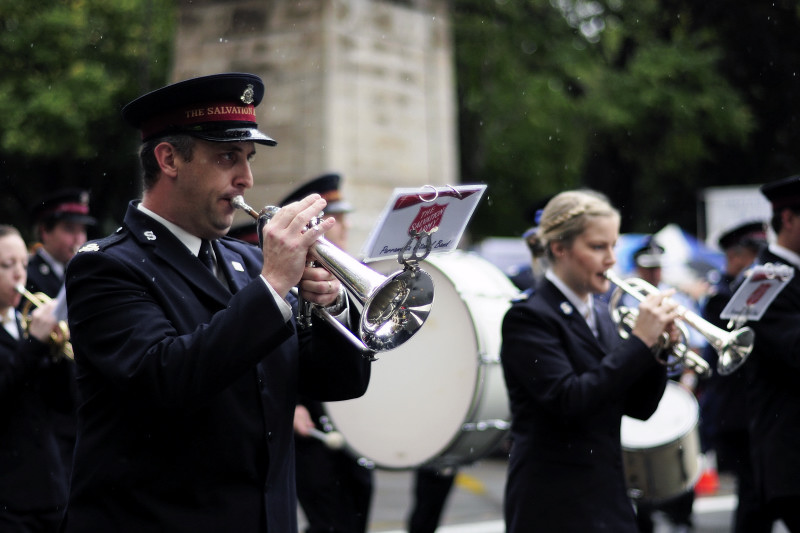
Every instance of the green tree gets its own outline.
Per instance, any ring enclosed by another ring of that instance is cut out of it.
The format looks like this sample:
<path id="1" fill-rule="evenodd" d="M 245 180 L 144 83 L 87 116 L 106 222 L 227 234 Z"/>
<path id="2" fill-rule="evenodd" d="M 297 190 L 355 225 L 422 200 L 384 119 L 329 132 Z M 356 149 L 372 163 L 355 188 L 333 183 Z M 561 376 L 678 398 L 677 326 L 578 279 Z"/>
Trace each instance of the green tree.
<path id="1" fill-rule="evenodd" d="M 4 193 L 1 204 L 5 218 L 18 224 L 27 220 L 27 208 L 46 191 L 68 185 L 86 187 L 105 200 L 104 204 L 92 206 L 95 213 L 112 224 L 116 216 L 104 205 L 124 205 L 123 197 L 130 196 L 135 183 L 135 169 L 129 169 L 135 141 L 119 119 L 119 110 L 123 104 L 150 87 L 161 84 L 166 78 L 175 23 L 175 8 L 171 0 L 120 0 L 113 2 L 101 0 L 45 0 L 32 9 L 30 5 L 10 0 L 0 0 L 0 117 L 0 179 Z"/>
<path id="2" fill-rule="evenodd" d="M 531 0 L 483 3 L 479 0 L 456 0 L 454 29 L 461 124 L 462 170 L 464 181 L 489 183 L 488 200 L 480 208 L 471 227 L 477 235 L 515 235 L 531 224 L 530 205 L 564 189 L 586 186 L 605 192 L 624 213 L 624 231 L 652 231 L 670 221 L 693 227 L 695 220 L 695 195 L 702 182 L 702 170 L 718 146 L 742 148 L 754 127 L 751 110 L 718 68 L 724 54 L 712 28 L 690 28 L 688 12 L 665 10 L 662 2 L 647 0 L 638 3 Z"/>

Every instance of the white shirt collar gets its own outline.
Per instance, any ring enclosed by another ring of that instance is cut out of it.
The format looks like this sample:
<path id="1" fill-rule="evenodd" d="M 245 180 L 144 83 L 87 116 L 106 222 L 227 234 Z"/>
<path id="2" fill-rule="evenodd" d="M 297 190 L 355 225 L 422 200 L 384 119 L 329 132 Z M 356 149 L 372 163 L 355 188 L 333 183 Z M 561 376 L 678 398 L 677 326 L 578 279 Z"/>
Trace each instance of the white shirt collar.
<path id="1" fill-rule="evenodd" d="M 161 223 L 196 256 L 199 255 L 202 239 L 191 234 L 185 230 L 145 207 L 144 207 L 140 201 L 137 206 L 138 209 Z"/>
<path id="2" fill-rule="evenodd" d="M 584 301 L 575 294 L 573 290 L 566 285 L 555 273 L 552 269 L 548 269 L 544 276 L 550 281 L 565 295 L 567 299 L 575 308 L 581 316 L 585 318 L 592 331 L 596 333 L 596 323 L 593 311 L 593 294 L 589 293 L 586 301 Z"/>
<path id="3" fill-rule="evenodd" d="M 0 318 L 2 318 L 2 325 L 11 336 L 15 339 L 19 340 L 19 331 L 16 320 L 16 311 L 13 307 L 9 307 L 6 311 Z"/>
<path id="4" fill-rule="evenodd" d="M 774 242 L 769 245 L 769 251 L 775 255 L 783 259 L 794 266 L 796 268 L 800 268 L 800 256 L 794 252 Z"/>

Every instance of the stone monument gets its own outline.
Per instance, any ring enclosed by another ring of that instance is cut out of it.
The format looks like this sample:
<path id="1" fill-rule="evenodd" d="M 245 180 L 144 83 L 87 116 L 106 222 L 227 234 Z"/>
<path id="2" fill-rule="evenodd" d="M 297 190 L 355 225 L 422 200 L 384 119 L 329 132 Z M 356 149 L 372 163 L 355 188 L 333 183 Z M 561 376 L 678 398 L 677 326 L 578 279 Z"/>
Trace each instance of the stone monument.
<path id="1" fill-rule="evenodd" d="M 357 209 L 350 216 L 350 253 L 357 255 L 394 188 L 458 183 L 458 170 L 454 67 L 449 11 L 445 0 L 183 0 L 180 5 L 172 81 L 224 71 L 252 72 L 264 78 L 266 94 L 257 111 L 260 128 L 278 141 L 276 148 L 258 146 L 253 166 L 255 186 L 246 199 L 255 209 L 278 201 L 297 185 L 323 172 L 338 171 L 344 176 L 344 195 Z"/>

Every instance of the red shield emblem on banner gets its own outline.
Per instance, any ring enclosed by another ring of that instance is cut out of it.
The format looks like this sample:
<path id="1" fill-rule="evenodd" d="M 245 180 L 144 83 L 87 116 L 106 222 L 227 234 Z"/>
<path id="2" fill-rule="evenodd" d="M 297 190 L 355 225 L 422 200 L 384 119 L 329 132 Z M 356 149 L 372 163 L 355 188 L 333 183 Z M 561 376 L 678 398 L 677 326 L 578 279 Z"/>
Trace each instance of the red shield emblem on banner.
<path id="1" fill-rule="evenodd" d="M 447 204 L 438 205 L 438 203 L 430 206 L 422 207 L 415 218 L 412 222 L 409 228 L 409 234 L 413 231 L 420 232 L 429 232 L 434 228 L 438 227 L 442 220 Z"/>

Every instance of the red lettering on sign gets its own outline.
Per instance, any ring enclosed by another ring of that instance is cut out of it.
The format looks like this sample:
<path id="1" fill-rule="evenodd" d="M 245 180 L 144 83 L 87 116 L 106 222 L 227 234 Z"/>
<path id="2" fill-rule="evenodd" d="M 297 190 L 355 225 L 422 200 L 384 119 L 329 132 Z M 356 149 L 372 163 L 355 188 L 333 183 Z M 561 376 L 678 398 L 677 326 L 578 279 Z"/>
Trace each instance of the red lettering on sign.
<path id="1" fill-rule="evenodd" d="M 409 227 L 409 233 L 412 231 L 420 232 L 424 231 L 429 232 L 434 228 L 439 226 L 442 220 L 447 204 L 440 205 L 434 204 L 435 205 L 421 207 L 417 215 Z"/>
<path id="2" fill-rule="evenodd" d="M 770 287 L 770 283 L 763 283 L 756 288 L 749 296 L 746 301 L 746 305 L 751 306 L 756 304 L 766 293 Z"/>

